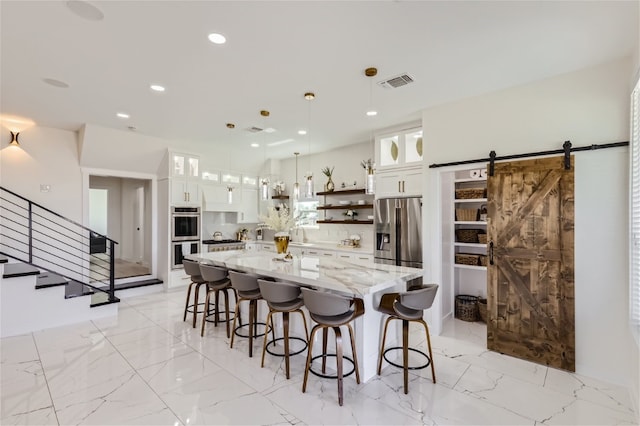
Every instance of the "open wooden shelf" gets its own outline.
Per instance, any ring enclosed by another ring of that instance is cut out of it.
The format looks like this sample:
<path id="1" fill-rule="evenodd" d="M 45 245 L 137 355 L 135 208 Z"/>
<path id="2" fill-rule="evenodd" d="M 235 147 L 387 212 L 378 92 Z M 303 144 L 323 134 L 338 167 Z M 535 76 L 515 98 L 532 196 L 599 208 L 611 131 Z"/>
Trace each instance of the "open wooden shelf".
<path id="1" fill-rule="evenodd" d="M 316 195 L 321 196 L 330 195 L 334 195 L 338 196 L 340 195 L 361 194 L 365 194 L 365 190 L 366 189 L 363 188 L 359 189 L 355 189 L 339 190 L 329 191 L 317 192 Z"/>
<path id="2" fill-rule="evenodd" d="M 317 223 L 334 224 L 373 224 L 373 220 L 317 220 Z"/>
<path id="3" fill-rule="evenodd" d="M 274 199 L 281 200 L 289 199 L 289 196 L 287 195 L 275 195 L 270 198 Z"/>
<path id="4" fill-rule="evenodd" d="M 352 204 L 350 205 L 341 205 L 321 206 L 317 206 L 316 209 L 319 210 L 323 210 L 342 209 L 346 210 L 353 209 L 360 209 L 373 208 L 373 204 Z"/>

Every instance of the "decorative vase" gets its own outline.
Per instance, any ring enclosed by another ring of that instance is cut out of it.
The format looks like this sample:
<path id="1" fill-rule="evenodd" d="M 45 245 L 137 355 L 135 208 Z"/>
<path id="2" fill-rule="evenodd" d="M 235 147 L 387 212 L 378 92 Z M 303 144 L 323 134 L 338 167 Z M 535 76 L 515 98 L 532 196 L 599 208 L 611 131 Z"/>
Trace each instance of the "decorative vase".
<path id="1" fill-rule="evenodd" d="M 277 251 L 278 254 L 283 254 L 287 253 L 288 245 L 289 241 L 289 237 L 288 233 L 283 233 L 285 232 L 280 233 L 280 232 L 275 234 L 274 239 L 275 244 Z"/>
<path id="2" fill-rule="evenodd" d="M 332 181 L 331 177 L 329 177 L 327 182 L 325 186 L 327 192 L 333 192 L 335 188 L 334 182 Z"/>

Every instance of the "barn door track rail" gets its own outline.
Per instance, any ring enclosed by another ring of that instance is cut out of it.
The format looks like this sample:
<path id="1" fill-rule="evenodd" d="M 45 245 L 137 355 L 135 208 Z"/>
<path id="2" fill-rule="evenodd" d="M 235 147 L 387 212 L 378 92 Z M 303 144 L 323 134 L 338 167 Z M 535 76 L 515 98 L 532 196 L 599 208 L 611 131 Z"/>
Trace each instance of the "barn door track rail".
<path id="1" fill-rule="evenodd" d="M 494 167 L 495 161 L 508 160 L 558 154 L 563 154 L 565 157 L 564 165 L 566 170 L 570 170 L 570 153 L 574 152 L 587 151 L 620 147 L 629 145 L 629 141 L 600 144 L 593 144 L 588 146 L 576 147 L 572 147 L 571 141 L 565 141 L 562 149 L 551 150 L 509 155 L 501 156 L 497 156 L 495 151 L 491 151 L 488 158 L 484 158 L 471 160 L 467 160 L 444 163 L 436 163 L 429 165 L 429 168 L 436 168 L 477 163 L 489 163 L 489 175 L 493 177 L 494 171 Z"/>

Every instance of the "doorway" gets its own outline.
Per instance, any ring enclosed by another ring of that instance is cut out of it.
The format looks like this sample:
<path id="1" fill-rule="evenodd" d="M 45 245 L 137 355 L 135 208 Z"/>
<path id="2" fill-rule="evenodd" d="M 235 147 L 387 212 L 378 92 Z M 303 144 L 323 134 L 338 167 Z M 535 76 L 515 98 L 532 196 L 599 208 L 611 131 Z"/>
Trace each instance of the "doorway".
<path id="1" fill-rule="evenodd" d="M 89 222 L 91 228 L 118 242 L 114 251 L 115 279 L 121 279 L 151 275 L 151 251 L 150 246 L 151 224 L 151 207 L 150 180 L 107 176 L 89 176 Z M 93 264 L 99 263 L 102 259 L 92 259 Z M 101 229 L 93 228 L 94 224 Z"/>

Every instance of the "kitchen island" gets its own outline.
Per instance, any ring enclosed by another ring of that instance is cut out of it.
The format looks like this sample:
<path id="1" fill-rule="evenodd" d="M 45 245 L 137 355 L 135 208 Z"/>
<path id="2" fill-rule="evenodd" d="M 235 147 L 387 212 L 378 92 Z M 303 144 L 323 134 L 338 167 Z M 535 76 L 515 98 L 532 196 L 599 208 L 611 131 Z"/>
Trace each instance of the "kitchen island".
<path id="1" fill-rule="evenodd" d="M 375 309 L 383 293 L 406 290 L 406 282 L 423 276 L 423 269 L 373 263 L 353 263 L 333 258 L 326 258 L 311 256 L 297 256 L 290 262 L 286 262 L 272 253 L 244 251 L 213 252 L 188 255 L 188 259 L 200 262 L 293 282 L 303 286 L 330 291 L 348 296 L 362 297 L 365 307 L 365 315 L 355 320 L 356 345 L 363 381 L 367 381 L 376 374 L 378 354 L 383 316 Z M 396 326 L 393 331 L 389 330 L 387 338 L 389 345 L 394 345 L 399 334 Z"/>

